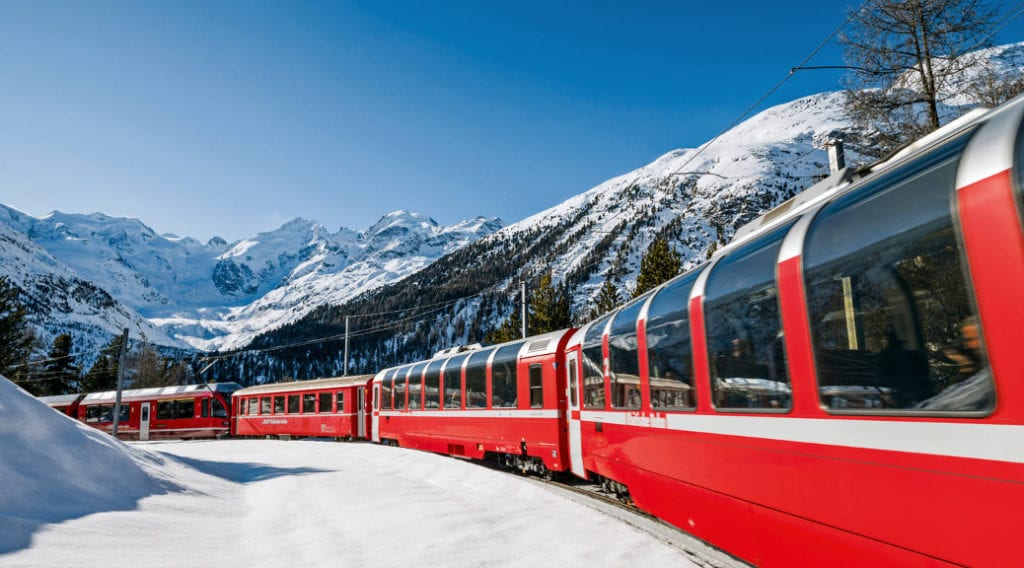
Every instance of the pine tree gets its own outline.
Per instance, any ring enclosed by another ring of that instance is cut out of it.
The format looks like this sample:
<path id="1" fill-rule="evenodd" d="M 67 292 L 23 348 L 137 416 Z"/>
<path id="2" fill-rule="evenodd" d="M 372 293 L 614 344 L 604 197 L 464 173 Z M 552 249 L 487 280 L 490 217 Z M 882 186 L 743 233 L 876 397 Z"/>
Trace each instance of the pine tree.
<path id="1" fill-rule="evenodd" d="M 632 298 L 636 298 L 679 274 L 682 264 L 681 255 L 669 246 L 665 239 L 655 239 L 646 252 L 641 261 L 640 271 L 635 289 Z"/>
<path id="2" fill-rule="evenodd" d="M 521 311 L 518 306 L 514 306 L 511 315 L 497 328 L 486 335 L 484 341 L 491 344 L 498 344 L 516 340 L 521 338 Z"/>
<path id="3" fill-rule="evenodd" d="M 881 156 L 940 127 L 941 122 L 956 117 L 942 117 L 940 110 L 943 97 L 959 93 L 956 83 L 964 78 L 970 70 L 980 64 L 980 59 L 964 55 L 971 50 L 986 46 L 993 25 L 994 11 L 984 6 L 983 0 L 872 0 L 852 15 L 849 33 L 839 37 L 845 49 L 844 60 L 854 70 L 847 82 L 847 108 L 854 121 L 873 132 L 871 147 L 861 148 L 862 152 Z"/>
<path id="4" fill-rule="evenodd" d="M 83 392 L 108 391 L 116 388 L 122 342 L 122 335 L 117 335 L 102 349 L 99 356 L 86 375 L 83 384 Z"/>
<path id="5" fill-rule="evenodd" d="M 43 371 L 45 379 L 41 381 L 40 390 L 42 395 L 55 395 L 75 393 L 79 391 L 81 376 L 81 369 L 75 365 L 75 357 L 73 353 L 73 340 L 70 334 L 65 333 L 57 336 L 54 340 L 47 356 L 47 362 Z"/>
<path id="6" fill-rule="evenodd" d="M 536 289 L 532 292 L 529 307 L 529 335 L 537 335 L 571 327 L 571 309 L 567 284 L 563 282 L 560 286 L 553 285 L 551 274 L 544 274 L 540 279 Z"/>
<path id="7" fill-rule="evenodd" d="M 28 360 L 32 338 L 26 319 L 26 311 L 18 298 L 18 290 L 9 283 L 6 276 L 0 276 L 0 373 L 14 380 L 25 376 L 26 372 L 23 366 Z"/>
<path id="8" fill-rule="evenodd" d="M 601 315 L 609 312 L 613 310 L 621 304 L 622 299 L 611 275 L 604 281 L 604 282 L 597 296 L 595 305 L 591 310 L 588 319 L 594 320 Z"/>

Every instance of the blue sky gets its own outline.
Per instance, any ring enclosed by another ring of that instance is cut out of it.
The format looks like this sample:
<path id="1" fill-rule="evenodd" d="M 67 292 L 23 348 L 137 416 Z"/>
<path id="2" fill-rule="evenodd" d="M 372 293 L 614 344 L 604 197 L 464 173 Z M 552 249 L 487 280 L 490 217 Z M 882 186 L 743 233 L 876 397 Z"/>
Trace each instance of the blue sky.
<path id="1" fill-rule="evenodd" d="M 317 220 L 330 229 L 363 229 L 391 210 L 404 209 L 427 214 L 445 224 L 482 214 L 514 222 L 642 165 L 675 148 L 697 146 L 719 132 L 814 49 L 847 16 L 844 2 L 427 2 L 376 1 L 344 2 L 57 2 L 0 1 L 0 202 L 37 216 L 53 210 L 137 217 L 155 229 L 205 240 L 217 234 L 231 241 L 275 228 L 295 216 Z M 806 71 L 797 74 L 760 108 L 838 87 L 838 71 Z M 841 50 L 832 42 L 810 64 L 841 64 Z M 1024 38 L 1019 21 L 996 36 L 1001 43 Z"/>

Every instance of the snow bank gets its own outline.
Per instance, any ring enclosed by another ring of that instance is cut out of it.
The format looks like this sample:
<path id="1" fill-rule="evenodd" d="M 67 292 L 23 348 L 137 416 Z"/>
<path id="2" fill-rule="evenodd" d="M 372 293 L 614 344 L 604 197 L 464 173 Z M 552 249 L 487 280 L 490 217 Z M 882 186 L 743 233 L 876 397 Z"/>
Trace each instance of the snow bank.
<path id="1" fill-rule="evenodd" d="M 35 531 L 42 524 L 55 523 L 101 511 L 133 509 L 140 497 L 165 492 L 165 488 L 144 469 L 145 462 L 156 464 L 163 458 L 134 450 L 109 436 L 58 413 L 6 379 L 0 376 L 0 554 L 28 546 Z"/>

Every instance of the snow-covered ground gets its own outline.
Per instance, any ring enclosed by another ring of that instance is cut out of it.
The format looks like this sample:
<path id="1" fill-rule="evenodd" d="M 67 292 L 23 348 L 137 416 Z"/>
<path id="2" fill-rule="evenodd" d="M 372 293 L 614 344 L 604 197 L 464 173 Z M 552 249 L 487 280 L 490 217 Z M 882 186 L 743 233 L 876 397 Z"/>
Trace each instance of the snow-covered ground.
<path id="1" fill-rule="evenodd" d="M 360 443 L 253 440 L 124 444 L 53 411 L 0 377 L 0 565 L 5 568 L 71 566 L 403 566 L 589 566 L 693 566 L 686 553 L 659 538 L 541 484 L 443 456 Z"/>

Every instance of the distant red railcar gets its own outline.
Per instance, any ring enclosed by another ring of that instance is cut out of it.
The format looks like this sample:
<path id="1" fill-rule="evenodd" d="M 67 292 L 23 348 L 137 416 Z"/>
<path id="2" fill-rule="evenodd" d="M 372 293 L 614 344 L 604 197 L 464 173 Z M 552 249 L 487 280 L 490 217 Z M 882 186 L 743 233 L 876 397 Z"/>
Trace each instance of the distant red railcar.
<path id="1" fill-rule="evenodd" d="M 565 370 L 563 350 L 571 331 L 561 331 L 505 344 L 462 351 L 442 352 L 430 360 L 383 370 L 374 377 L 373 440 L 450 455 L 479 459 L 494 457 L 507 466 L 544 475 L 568 469 L 565 432 L 561 422 L 565 407 Z"/>
<path id="2" fill-rule="evenodd" d="M 369 431 L 370 382 L 374 375 L 354 376 L 270 384 L 244 388 L 233 393 L 236 411 L 232 432 L 235 436 L 288 437 L 324 437 L 354 439 L 366 439 Z"/>
<path id="3" fill-rule="evenodd" d="M 231 410 L 231 393 L 242 386 L 235 383 L 211 383 L 203 384 L 124 390 L 122 394 L 118 431 L 118 438 L 129 440 L 213 438 L 225 436 L 229 433 Z M 116 391 L 89 393 L 81 400 L 76 417 L 81 421 L 103 431 L 112 433 Z"/>

